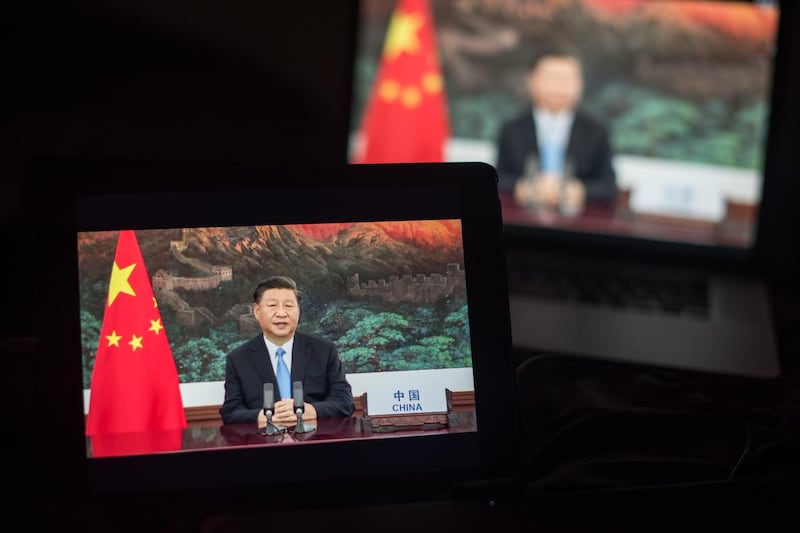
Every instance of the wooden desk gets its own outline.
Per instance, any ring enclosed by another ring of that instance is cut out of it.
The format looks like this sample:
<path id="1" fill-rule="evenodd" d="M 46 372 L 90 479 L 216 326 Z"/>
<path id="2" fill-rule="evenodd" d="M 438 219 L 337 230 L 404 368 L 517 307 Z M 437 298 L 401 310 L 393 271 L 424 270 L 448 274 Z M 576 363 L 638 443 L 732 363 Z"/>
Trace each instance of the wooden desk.
<path id="1" fill-rule="evenodd" d="M 554 212 L 537 211 L 517 204 L 509 192 L 500 191 L 503 224 L 519 227 L 540 227 L 589 233 L 682 242 L 700 245 L 748 246 L 752 239 L 756 214 L 756 207 L 728 202 L 725 219 L 720 222 L 634 212 L 629 206 L 630 191 L 622 190 L 614 206 L 588 205 L 581 214 L 574 216 L 564 216 Z"/>
<path id="2" fill-rule="evenodd" d="M 412 436 L 469 432 L 477 431 L 475 410 L 452 413 L 457 424 L 451 427 L 412 427 L 390 432 L 362 431 L 360 417 L 324 419 L 308 423 L 316 425 L 315 431 L 301 434 L 294 433 L 291 428 L 282 434 L 262 435 L 256 423 L 223 425 L 215 424 L 188 427 L 181 430 L 120 434 L 86 437 L 87 457 L 104 457 L 172 452 L 186 452 L 250 446 L 281 446 L 363 439 L 392 438 Z"/>

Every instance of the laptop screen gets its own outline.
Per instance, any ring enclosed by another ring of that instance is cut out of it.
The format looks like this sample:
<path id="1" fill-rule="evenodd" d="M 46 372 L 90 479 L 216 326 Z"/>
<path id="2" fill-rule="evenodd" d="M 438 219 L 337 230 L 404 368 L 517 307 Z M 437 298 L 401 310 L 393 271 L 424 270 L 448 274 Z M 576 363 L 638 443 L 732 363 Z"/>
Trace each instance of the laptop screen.
<path id="1" fill-rule="evenodd" d="M 55 393 L 64 399 L 56 453 L 46 444 L 41 459 L 63 473 L 69 490 L 85 491 L 90 499 L 194 493 L 237 498 L 255 488 L 294 487 L 299 493 L 325 486 L 370 486 L 367 498 L 422 498 L 457 481 L 498 475 L 507 469 L 513 437 L 502 440 L 495 437 L 509 428 L 510 342 L 507 292 L 502 262 L 494 260 L 502 250 L 495 171 L 485 164 L 360 166 L 307 168 L 203 163 L 57 162 L 43 164 L 37 196 L 37 265 L 48 284 L 39 291 L 40 328 L 47 328 L 48 350 L 41 354 L 42 384 L 38 400 L 45 403 Z M 274 428 L 253 421 L 225 420 L 220 409 L 236 389 L 254 411 L 267 410 L 267 373 L 269 332 L 286 324 L 268 323 L 254 305 L 256 286 L 270 276 L 288 276 L 297 284 L 300 312 L 292 352 L 292 378 L 306 390 L 293 397 L 295 404 L 313 403 L 320 418 Z M 331 383 L 339 370 L 353 397 L 352 413 L 324 414 L 323 405 L 337 400 L 313 397 L 314 380 Z M 64 320 L 48 325 L 45 310 L 56 297 Z M 257 388 L 248 394 L 245 373 L 257 374 Z M 320 353 L 337 354 L 320 367 L 313 366 Z M 227 355 L 247 351 L 234 370 Z"/>
<path id="2" fill-rule="evenodd" d="M 483 161 L 495 166 L 499 174 L 504 222 L 508 229 L 605 236 L 630 242 L 651 241 L 711 249 L 747 250 L 754 245 L 763 183 L 779 15 L 778 2 L 600 0 L 505 2 L 461 2 L 365 0 L 361 6 L 349 158 L 355 162 L 420 160 Z"/>

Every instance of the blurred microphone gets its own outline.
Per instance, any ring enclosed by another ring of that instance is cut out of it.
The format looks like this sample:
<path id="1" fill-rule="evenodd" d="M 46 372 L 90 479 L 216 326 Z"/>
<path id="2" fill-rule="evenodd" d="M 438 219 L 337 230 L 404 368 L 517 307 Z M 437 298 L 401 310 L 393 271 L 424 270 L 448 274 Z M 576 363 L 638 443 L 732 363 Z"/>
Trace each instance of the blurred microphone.
<path id="1" fill-rule="evenodd" d="M 304 399 L 303 386 L 301 381 L 293 381 L 293 396 L 295 409 L 298 415 L 304 413 Z"/>
<path id="2" fill-rule="evenodd" d="M 274 407 L 274 387 L 272 383 L 264 383 L 263 394 L 263 406 L 265 413 L 271 415 Z"/>
<path id="3" fill-rule="evenodd" d="M 307 433 L 315 430 L 317 426 L 310 424 L 304 424 L 302 416 L 304 412 L 304 399 L 303 386 L 301 381 L 295 381 L 293 384 L 293 395 L 295 411 L 297 418 L 297 424 L 294 433 Z"/>
<path id="4" fill-rule="evenodd" d="M 281 431 L 280 429 L 272 423 L 272 417 L 274 409 L 274 387 L 272 383 L 264 383 L 263 388 L 263 409 L 267 419 L 267 425 L 263 434 L 272 435 Z"/>

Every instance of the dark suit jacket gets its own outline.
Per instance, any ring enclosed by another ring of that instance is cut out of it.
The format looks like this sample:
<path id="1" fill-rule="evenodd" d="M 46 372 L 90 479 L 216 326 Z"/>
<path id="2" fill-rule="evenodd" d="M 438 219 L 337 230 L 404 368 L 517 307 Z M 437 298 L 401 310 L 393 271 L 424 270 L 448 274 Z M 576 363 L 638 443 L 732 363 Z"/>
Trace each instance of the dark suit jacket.
<path id="1" fill-rule="evenodd" d="M 568 142 L 566 158 L 571 162 L 575 176 L 583 182 L 586 188 L 586 201 L 594 203 L 610 203 L 615 201 L 617 193 L 616 176 L 612 164 L 612 154 L 608 133 L 605 127 L 583 111 L 578 110 L 575 115 Z M 513 191 L 515 182 L 524 174 L 527 159 L 531 156 L 539 157 L 536 129 L 532 112 L 528 112 L 504 124 L 501 128 L 498 140 L 497 168 L 500 190 Z"/>
<path id="2" fill-rule="evenodd" d="M 346 417 L 352 415 L 354 407 L 352 392 L 334 344 L 326 340 L 297 332 L 294 339 L 291 374 L 293 381 L 303 381 L 304 401 L 314 404 L 319 418 Z M 278 391 L 277 381 L 263 336 L 260 332 L 257 336 L 231 351 L 226 357 L 225 396 L 220 412 L 224 424 L 257 422 L 258 413 L 263 407 L 263 384 L 270 381 Z"/>

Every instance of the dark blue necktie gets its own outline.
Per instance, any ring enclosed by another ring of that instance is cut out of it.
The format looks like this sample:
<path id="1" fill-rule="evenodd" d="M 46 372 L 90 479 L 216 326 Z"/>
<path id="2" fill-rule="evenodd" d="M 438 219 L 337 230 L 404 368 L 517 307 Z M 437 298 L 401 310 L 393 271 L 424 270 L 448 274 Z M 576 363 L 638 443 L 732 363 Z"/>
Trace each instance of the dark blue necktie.
<path id="1" fill-rule="evenodd" d="M 285 351 L 283 348 L 278 348 L 276 354 L 278 359 L 277 364 L 277 376 L 280 395 L 282 400 L 292 397 L 290 372 L 283 358 Z"/>

